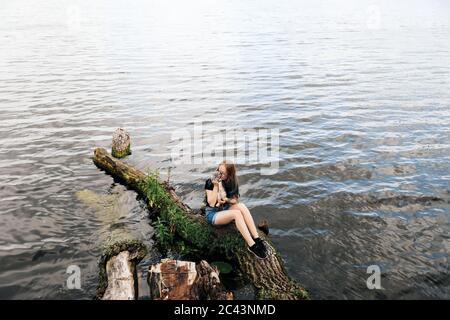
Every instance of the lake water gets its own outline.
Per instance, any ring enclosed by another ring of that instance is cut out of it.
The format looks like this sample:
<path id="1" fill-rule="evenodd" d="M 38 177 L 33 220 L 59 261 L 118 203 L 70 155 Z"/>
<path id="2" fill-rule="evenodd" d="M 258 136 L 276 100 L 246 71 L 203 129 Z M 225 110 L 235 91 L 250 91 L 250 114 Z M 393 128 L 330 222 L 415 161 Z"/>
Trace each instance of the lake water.
<path id="1" fill-rule="evenodd" d="M 181 164 L 172 163 L 173 133 L 180 129 L 191 130 L 199 121 L 205 130 L 278 129 L 279 133 L 279 171 L 271 175 L 260 175 L 261 164 L 249 162 L 238 166 L 242 198 L 257 220 L 269 219 L 271 238 L 283 257 L 288 273 L 305 286 L 315 299 L 430 298 L 450 298 L 449 254 L 450 248 L 450 3 L 446 1 L 161 1 L 2 1 L 0 8 L 0 299 L 90 299 L 95 294 L 98 261 L 103 243 L 116 236 L 131 234 L 151 246 L 153 232 L 143 202 L 93 165 L 91 158 L 95 146 L 109 148 L 114 129 L 124 126 L 131 133 L 133 154 L 126 160 L 141 169 L 158 168 L 163 179 L 171 167 L 171 180 L 180 196 L 193 208 L 201 205 L 204 181 L 217 163 Z M 82 279 L 81 290 L 69 290 L 65 285 L 68 265 L 80 266 Z M 366 288 L 367 266 L 378 265 L 381 270 L 381 291 Z M 142 268 L 160 258 L 155 251 L 142 264 Z M 237 297 L 249 297 L 249 287 L 236 290 Z"/>

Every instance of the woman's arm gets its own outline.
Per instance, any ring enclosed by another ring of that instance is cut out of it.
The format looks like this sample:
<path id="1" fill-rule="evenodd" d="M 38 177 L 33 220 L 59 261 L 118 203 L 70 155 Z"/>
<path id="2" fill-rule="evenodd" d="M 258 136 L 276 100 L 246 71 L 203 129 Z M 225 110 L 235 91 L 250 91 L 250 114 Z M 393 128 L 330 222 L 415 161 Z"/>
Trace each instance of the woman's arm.
<path id="1" fill-rule="evenodd" d="M 231 204 L 231 205 L 239 203 L 238 202 L 238 198 L 236 196 L 232 196 L 232 198 L 225 198 L 223 202 L 223 203 L 227 203 Z"/>

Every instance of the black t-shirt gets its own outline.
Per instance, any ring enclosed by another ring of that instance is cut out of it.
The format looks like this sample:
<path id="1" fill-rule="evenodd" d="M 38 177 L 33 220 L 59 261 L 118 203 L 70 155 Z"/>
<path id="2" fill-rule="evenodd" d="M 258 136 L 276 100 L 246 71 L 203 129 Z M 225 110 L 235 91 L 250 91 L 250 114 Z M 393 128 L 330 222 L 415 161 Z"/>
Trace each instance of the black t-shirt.
<path id="1" fill-rule="evenodd" d="M 223 181 L 222 179 L 222 185 L 227 195 L 227 198 L 231 198 L 235 196 L 238 197 L 240 196 L 239 191 L 239 187 L 235 185 L 234 189 L 233 186 L 230 181 Z M 211 178 L 210 178 L 206 180 L 205 185 L 205 190 L 213 190 L 214 186 L 212 182 Z M 207 201 L 207 196 L 205 193 L 205 197 L 204 201 L 206 206 L 210 206 L 209 205 Z"/>

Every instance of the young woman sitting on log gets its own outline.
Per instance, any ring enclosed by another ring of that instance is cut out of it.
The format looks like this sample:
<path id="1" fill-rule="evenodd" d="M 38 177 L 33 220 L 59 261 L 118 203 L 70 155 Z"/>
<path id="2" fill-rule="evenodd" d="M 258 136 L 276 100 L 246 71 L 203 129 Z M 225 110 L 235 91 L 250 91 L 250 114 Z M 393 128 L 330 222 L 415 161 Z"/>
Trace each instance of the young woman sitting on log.
<path id="1" fill-rule="evenodd" d="M 263 259 L 267 257 L 267 250 L 262 239 L 259 236 L 252 216 L 246 205 L 238 201 L 239 195 L 238 181 L 236 175 L 236 166 L 231 162 L 224 160 L 219 165 L 214 176 L 206 180 L 205 187 L 206 194 L 205 199 L 205 210 L 207 221 L 213 225 L 224 225 L 234 221 L 237 228 L 248 245 L 248 250 L 254 254 L 258 258 Z M 221 195 L 222 187 L 225 192 Z"/>

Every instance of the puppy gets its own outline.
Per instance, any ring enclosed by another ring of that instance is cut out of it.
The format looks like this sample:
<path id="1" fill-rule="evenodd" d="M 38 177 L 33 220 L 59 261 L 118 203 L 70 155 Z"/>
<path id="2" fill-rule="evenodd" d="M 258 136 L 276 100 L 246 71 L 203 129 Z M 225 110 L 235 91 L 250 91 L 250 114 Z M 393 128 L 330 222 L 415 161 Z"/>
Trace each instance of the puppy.
<path id="1" fill-rule="evenodd" d="M 218 207 L 221 205 L 220 202 L 222 200 L 226 198 L 227 197 L 225 189 L 223 186 L 222 181 L 219 177 L 219 175 L 216 171 L 216 173 L 214 173 L 211 179 L 214 180 L 218 180 L 219 182 L 219 188 L 217 198 L 218 196 L 216 207 Z"/>

